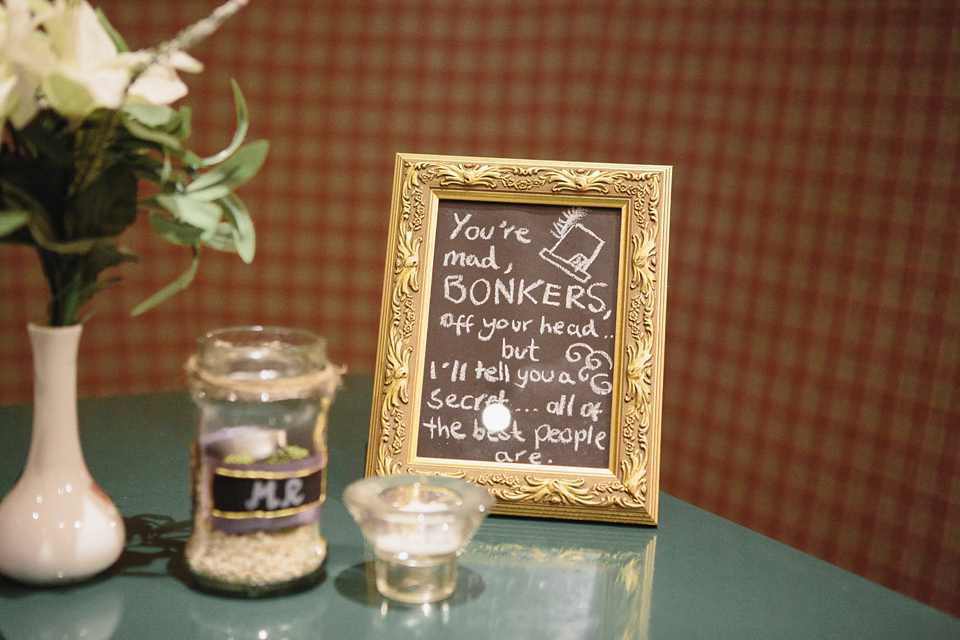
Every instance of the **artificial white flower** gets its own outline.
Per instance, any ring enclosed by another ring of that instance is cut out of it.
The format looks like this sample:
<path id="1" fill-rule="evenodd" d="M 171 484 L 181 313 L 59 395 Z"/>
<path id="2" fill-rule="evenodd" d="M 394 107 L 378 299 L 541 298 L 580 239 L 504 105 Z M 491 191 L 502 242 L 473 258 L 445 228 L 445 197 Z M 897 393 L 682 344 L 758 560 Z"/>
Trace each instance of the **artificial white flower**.
<path id="1" fill-rule="evenodd" d="M 55 65 L 42 77 L 41 86 L 48 105 L 62 115 L 71 118 L 82 118 L 98 108 L 117 109 L 127 101 L 135 103 L 169 104 L 187 94 L 187 86 L 177 77 L 176 69 L 193 72 L 202 70 L 202 65 L 186 53 L 178 52 L 164 59 L 151 63 L 155 56 L 153 52 L 145 51 L 120 53 L 95 11 L 86 0 L 56 0 L 51 11 L 45 14 L 43 24 L 56 57 Z M 147 64 L 151 65 L 139 74 L 131 85 L 134 75 Z"/>
<path id="2" fill-rule="evenodd" d="M 51 6 L 42 0 L 6 0 L 0 7 L 0 127 L 7 118 L 19 129 L 32 119 L 38 109 L 37 94 L 41 79 L 55 64 L 55 55 L 47 39 L 38 29 L 39 19 Z"/>
<path id="3" fill-rule="evenodd" d="M 129 88 L 126 98 L 126 103 L 170 104 L 187 95 L 188 88 L 177 75 L 177 70 L 199 74 L 203 69 L 203 64 L 184 52 L 175 52 L 162 61 L 154 62 L 140 74 Z M 149 51 L 140 51 L 132 53 L 121 54 L 121 58 L 132 70 L 150 63 L 155 54 Z"/>
<path id="4" fill-rule="evenodd" d="M 50 107 L 66 117 L 82 118 L 100 106 L 114 110 L 122 104 L 123 97 L 130 80 L 130 71 L 118 62 L 119 51 L 92 8 L 87 1 L 55 0 L 52 10 L 44 15 L 43 25 L 56 56 L 56 65 L 42 78 L 41 87 Z"/>

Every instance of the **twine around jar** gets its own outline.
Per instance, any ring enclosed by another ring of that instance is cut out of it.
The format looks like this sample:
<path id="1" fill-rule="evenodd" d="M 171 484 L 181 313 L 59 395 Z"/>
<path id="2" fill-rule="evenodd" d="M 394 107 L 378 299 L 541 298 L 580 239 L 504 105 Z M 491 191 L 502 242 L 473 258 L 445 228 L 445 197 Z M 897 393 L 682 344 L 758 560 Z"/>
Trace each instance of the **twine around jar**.
<path id="1" fill-rule="evenodd" d="M 301 398 L 317 392 L 327 396 L 332 395 L 340 383 L 345 367 L 327 364 L 324 368 L 305 374 L 295 376 L 271 378 L 241 378 L 236 376 L 212 373 L 199 365 L 197 355 L 193 354 L 188 358 L 185 367 L 191 383 L 195 391 L 216 392 L 216 396 L 224 394 L 233 399 L 241 397 L 257 398 L 270 401 Z"/>

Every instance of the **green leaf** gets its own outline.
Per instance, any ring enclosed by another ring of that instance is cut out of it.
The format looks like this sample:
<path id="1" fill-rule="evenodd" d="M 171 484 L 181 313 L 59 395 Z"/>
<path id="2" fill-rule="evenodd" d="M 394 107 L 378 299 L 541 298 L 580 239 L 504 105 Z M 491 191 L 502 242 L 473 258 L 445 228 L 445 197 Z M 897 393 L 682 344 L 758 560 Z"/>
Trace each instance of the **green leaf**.
<path id="1" fill-rule="evenodd" d="M 247 133 L 249 124 L 249 117 L 247 105 L 238 83 L 233 79 L 231 79 L 231 84 L 234 96 L 237 121 L 237 127 L 233 137 L 229 145 L 217 154 L 208 157 L 201 160 L 197 166 L 213 166 L 223 161 L 230 156 L 240 147 Z"/>
<path id="2" fill-rule="evenodd" d="M 73 172 L 75 162 L 74 145 L 74 136 L 69 124 L 63 117 L 50 110 L 41 110 L 19 133 L 23 146 L 32 147 L 31 153 L 37 160 L 28 171 L 35 170 L 37 163 L 42 162 L 46 165 L 52 164 L 67 171 Z M 12 169 L 15 167 L 5 167 L 5 169 Z"/>
<path id="3" fill-rule="evenodd" d="M 80 277 L 80 265 L 81 255 L 70 253 L 59 253 L 47 251 L 41 247 L 38 252 L 45 276 L 50 286 L 50 297 L 47 309 L 47 323 L 51 326 L 65 326 L 77 323 L 77 294 Z"/>
<path id="4" fill-rule="evenodd" d="M 89 92 L 83 85 L 72 80 L 66 76 L 53 72 L 44 77 L 41 84 L 42 91 L 49 103 L 58 113 L 70 118 L 81 118 L 93 112 L 97 106 L 96 102 Z"/>
<path id="5" fill-rule="evenodd" d="M 199 190 L 191 190 L 188 186 L 187 190 L 189 197 L 195 200 L 210 202 L 228 196 L 231 192 L 230 188 L 223 184 L 218 184 Z"/>
<path id="6" fill-rule="evenodd" d="M 140 179 L 159 184 L 160 176 L 163 169 L 164 159 L 170 154 L 148 154 L 140 153 L 139 155 L 125 158 L 123 162 L 130 167 Z"/>
<path id="7" fill-rule="evenodd" d="M 62 242 L 57 240 L 48 219 L 40 216 L 33 216 L 28 225 L 31 235 L 38 246 L 47 251 L 59 254 L 84 254 L 91 250 L 96 243 L 102 241 L 104 238 L 85 238 L 72 241 Z"/>
<path id="8" fill-rule="evenodd" d="M 221 222 L 215 230 L 208 232 L 204 232 L 201 236 L 201 242 L 207 246 L 216 250 L 224 252 L 235 253 L 237 249 L 234 237 L 234 227 L 228 222 Z"/>
<path id="9" fill-rule="evenodd" d="M 179 220 L 205 231 L 214 231 L 222 218 L 223 211 L 221 207 L 215 203 L 195 200 L 187 195 L 175 194 L 160 194 L 155 199 Z"/>
<path id="10" fill-rule="evenodd" d="M 189 224 L 155 214 L 151 214 L 149 220 L 151 228 L 162 237 L 168 241 L 175 244 L 185 246 L 195 246 L 199 241 L 203 230 Z"/>
<path id="11" fill-rule="evenodd" d="M 140 258 L 137 254 L 108 242 L 101 242 L 84 258 L 82 266 L 82 274 L 85 280 L 94 280 L 103 270 L 129 262 L 139 262 Z"/>
<path id="12" fill-rule="evenodd" d="M 100 242 L 90 252 L 82 257 L 80 263 L 80 276 L 78 286 L 76 306 L 78 307 L 91 299 L 94 294 L 121 280 L 119 277 L 101 281 L 99 277 L 104 270 L 128 262 L 139 262 L 139 256 L 129 251 L 120 248 L 109 242 Z"/>
<path id="13" fill-rule="evenodd" d="M 29 213 L 23 211 L 8 211 L 4 212 L 0 212 L 0 237 L 8 235 L 27 225 L 30 219 Z"/>
<path id="14" fill-rule="evenodd" d="M 247 210 L 242 201 L 236 195 L 232 194 L 219 202 L 224 208 L 227 219 L 219 224 L 215 230 L 204 232 L 201 236 L 201 241 L 206 245 L 216 250 L 237 253 L 243 262 L 249 264 L 253 261 L 255 250 L 255 235 L 253 223 Z"/>
<path id="15" fill-rule="evenodd" d="M 137 212 L 137 177 L 132 168 L 124 163 L 116 163 L 106 168 L 91 182 L 74 196 L 64 211 L 64 229 L 67 240 L 108 237 L 119 235 L 135 221 Z"/>
<path id="16" fill-rule="evenodd" d="M 163 130 L 148 126 L 123 112 L 121 119 L 124 125 L 131 134 L 142 140 L 150 142 L 154 142 L 170 149 L 179 150 L 181 147 L 181 140 L 177 137 Z"/>
<path id="17" fill-rule="evenodd" d="M 171 134 L 175 135 L 182 140 L 186 140 L 191 135 L 191 109 L 187 106 L 181 106 L 177 112 L 175 118 L 171 121 L 169 130 Z"/>
<path id="18" fill-rule="evenodd" d="M 154 307 L 171 296 L 187 287 L 193 279 L 197 271 L 199 260 L 199 245 L 193 246 L 193 258 L 190 264 L 184 273 L 174 281 L 138 305 L 132 312 L 132 316 L 137 316 Z"/>
<path id="19" fill-rule="evenodd" d="M 120 53 L 129 52 L 129 48 L 121 36 L 109 22 L 106 16 L 100 8 L 96 8 L 96 15 L 100 23 L 109 36 Z"/>
<path id="20" fill-rule="evenodd" d="M 234 154 L 215 168 L 202 175 L 187 187 L 187 192 L 198 191 L 216 185 L 226 185 L 231 191 L 256 174 L 264 162 L 269 146 L 267 141 L 261 140 L 240 147 Z"/>
<path id="21" fill-rule="evenodd" d="M 86 301 L 93 297 L 96 293 L 122 281 L 121 276 L 104 280 L 100 280 L 80 292 L 79 295 L 85 296 Z M 77 324 L 82 324 L 88 321 L 93 315 L 92 311 L 77 318 Z"/>
<path id="22" fill-rule="evenodd" d="M 169 153 L 163 153 L 163 161 L 162 168 L 159 175 L 160 182 L 165 183 L 171 181 L 171 177 L 173 176 L 173 166 Z"/>
<path id="23" fill-rule="evenodd" d="M 90 251 L 96 243 L 104 239 L 99 237 L 87 237 L 64 240 L 59 237 L 46 204 L 35 198 L 36 189 L 40 189 L 39 196 L 49 196 L 49 187 L 63 187 L 63 183 L 56 180 L 48 181 L 43 179 L 56 172 L 35 170 L 29 172 L 36 182 L 21 186 L 16 180 L 5 180 L 6 176 L 0 178 L 0 194 L 4 206 L 9 208 L 3 214 L 25 213 L 27 216 L 26 229 L 30 234 L 18 233 L 19 229 L 12 229 L 0 238 L 6 238 L 12 233 L 17 235 L 13 241 L 36 245 L 38 249 L 55 254 L 84 254 Z M 58 205 L 57 200 L 49 198 L 51 204 Z"/>
<path id="24" fill-rule="evenodd" d="M 118 156 L 111 152 L 111 146 L 117 135 L 120 128 L 120 115 L 118 111 L 99 108 L 84 119 L 73 141 L 75 156 L 73 175 L 66 195 L 71 196 L 84 189 L 99 178 L 105 169 L 117 162 Z"/>
<path id="25" fill-rule="evenodd" d="M 171 127 L 171 122 L 178 118 L 177 111 L 166 105 L 142 104 L 133 104 L 123 106 L 122 111 L 143 125 L 150 127 L 161 127 L 167 130 Z"/>
<path id="26" fill-rule="evenodd" d="M 256 241 L 254 225 L 247 209 L 241 199 L 232 193 L 231 196 L 224 199 L 223 203 L 227 218 L 230 222 L 236 252 L 244 263 L 249 264 L 253 261 Z"/>
<path id="27" fill-rule="evenodd" d="M 203 162 L 199 156 L 193 152 L 186 149 L 182 151 L 182 161 L 187 165 L 191 167 L 200 167 Z"/>

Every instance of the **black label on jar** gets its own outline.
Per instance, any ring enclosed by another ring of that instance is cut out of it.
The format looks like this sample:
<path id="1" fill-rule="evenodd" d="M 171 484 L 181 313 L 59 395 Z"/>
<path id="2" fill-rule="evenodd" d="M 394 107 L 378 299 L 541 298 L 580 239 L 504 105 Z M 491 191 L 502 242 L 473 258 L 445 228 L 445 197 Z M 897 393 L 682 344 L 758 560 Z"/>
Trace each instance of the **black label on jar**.
<path id="1" fill-rule="evenodd" d="M 221 467 L 214 467 L 211 479 L 210 490 L 212 523 L 215 529 L 233 532 L 275 529 L 304 523 L 318 519 L 325 492 L 323 469 L 314 462 L 309 468 L 275 470 Z"/>

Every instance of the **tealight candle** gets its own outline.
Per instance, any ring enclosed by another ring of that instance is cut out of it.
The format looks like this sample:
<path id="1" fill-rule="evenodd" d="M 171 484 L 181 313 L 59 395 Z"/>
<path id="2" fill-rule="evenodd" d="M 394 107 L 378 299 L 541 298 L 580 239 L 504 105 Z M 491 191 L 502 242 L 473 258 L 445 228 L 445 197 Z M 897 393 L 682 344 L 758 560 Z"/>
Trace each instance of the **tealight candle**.
<path id="1" fill-rule="evenodd" d="M 456 588 L 457 556 L 485 516 L 493 502 L 492 496 L 483 488 L 460 479 L 414 475 L 396 475 L 369 478 L 352 483 L 343 494 L 344 502 L 374 550 L 377 591 L 390 599 L 411 603 L 435 602 L 450 596 Z"/>

